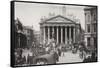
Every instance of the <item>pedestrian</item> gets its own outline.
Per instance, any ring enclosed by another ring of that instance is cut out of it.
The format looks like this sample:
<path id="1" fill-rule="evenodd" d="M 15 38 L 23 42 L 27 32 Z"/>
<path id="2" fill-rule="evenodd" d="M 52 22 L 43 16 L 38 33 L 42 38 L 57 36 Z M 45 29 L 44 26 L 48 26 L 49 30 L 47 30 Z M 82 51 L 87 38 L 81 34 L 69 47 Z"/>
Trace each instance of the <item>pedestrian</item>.
<path id="1" fill-rule="evenodd" d="M 58 48 L 58 53 L 60 57 L 61 55 L 61 49 Z"/>
<path id="2" fill-rule="evenodd" d="M 62 52 L 62 56 L 64 56 L 65 47 L 63 43 L 61 46 L 62 46 L 61 49 Z"/>
<path id="3" fill-rule="evenodd" d="M 33 63 L 32 58 L 33 60 L 33 55 L 31 47 L 29 50 L 29 55 L 28 53 L 29 57 L 28 55 L 29 63 L 30 64 L 32 64 Z"/>
<path id="4" fill-rule="evenodd" d="M 27 65 L 28 57 L 28 49 L 26 47 L 24 50 L 23 48 L 22 54 L 22 58 L 25 58 L 25 62 Z"/>

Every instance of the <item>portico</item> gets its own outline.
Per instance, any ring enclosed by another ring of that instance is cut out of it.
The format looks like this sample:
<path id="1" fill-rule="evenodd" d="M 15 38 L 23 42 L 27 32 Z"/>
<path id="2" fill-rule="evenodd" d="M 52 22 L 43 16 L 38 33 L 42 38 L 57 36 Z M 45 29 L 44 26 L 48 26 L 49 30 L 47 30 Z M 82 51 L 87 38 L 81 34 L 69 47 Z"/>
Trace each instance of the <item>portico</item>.
<path id="1" fill-rule="evenodd" d="M 75 43 L 76 29 L 76 23 L 73 21 L 60 15 L 59 15 L 57 16 L 56 16 L 52 18 L 45 20 L 41 23 L 40 22 L 41 36 L 41 41 L 42 43 L 46 43 L 46 40 L 48 40 L 52 38 L 55 38 L 53 39 L 57 42 L 55 43 L 62 44 L 60 43 L 68 44 Z"/>

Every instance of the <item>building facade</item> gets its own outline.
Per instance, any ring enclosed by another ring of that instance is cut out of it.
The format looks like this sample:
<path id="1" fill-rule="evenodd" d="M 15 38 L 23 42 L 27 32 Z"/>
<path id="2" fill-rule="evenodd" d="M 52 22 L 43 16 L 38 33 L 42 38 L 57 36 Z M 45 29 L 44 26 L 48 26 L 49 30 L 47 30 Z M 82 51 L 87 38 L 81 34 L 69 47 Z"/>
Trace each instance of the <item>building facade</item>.
<path id="1" fill-rule="evenodd" d="M 34 40 L 36 41 L 34 41 L 36 45 L 39 45 L 40 43 L 40 31 L 35 31 L 34 29 Z"/>
<path id="2" fill-rule="evenodd" d="M 48 41 L 50 39 L 55 38 L 53 39 L 57 42 L 56 43 L 60 44 L 64 43 L 65 44 L 69 44 L 78 42 L 80 39 L 78 36 L 80 33 L 81 25 L 80 24 L 73 21 L 72 20 L 60 15 L 58 15 L 47 19 L 46 17 L 46 19 L 42 19 L 40 25 L 40 36 L 41 34 L 40 38 L 40 42 L 44 44 L 44 42 L 45 44 L 47 40 Z"/>
<path id="3" fill-rule="evenodd" d="M 18 18 L 16 19 L 14 25 L 15 23 L 15 28 L 14 26 L 15 32 L 14 30 L 15 34 L 14 33 L 15 37 L 15 43 L 14 47 L 17 48 L 25 48 L 27 45 L 26 46 L 27 42 L 26 43 L 27 39 L 26 36 L 23 31 L 23 26 L 20 20 Z"/>
<path id="4" fill-rule="evenodd" d="M 33 27 L 29 26 L 23 26 L 23 31 L 27 38 L 27 45 L 28 47 L 32 46 L 33 40 Z"/>
<path id="5" fill-rule="evenodd" d="M 85 39 L 86 45 L 88 48 L 93 49 L 97 48 L 97 7 L 89 7 L 84 9 L 85 15 Z"/>

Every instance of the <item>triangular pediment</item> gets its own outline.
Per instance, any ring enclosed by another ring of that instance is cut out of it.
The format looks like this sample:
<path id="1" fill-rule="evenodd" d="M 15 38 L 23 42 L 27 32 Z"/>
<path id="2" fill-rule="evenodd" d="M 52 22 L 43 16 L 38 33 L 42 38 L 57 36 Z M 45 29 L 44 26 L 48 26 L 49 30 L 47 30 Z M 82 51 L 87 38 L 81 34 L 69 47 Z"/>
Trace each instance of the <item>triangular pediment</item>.
<path id="1" fill-rule="evenodd" d="M 67 23 L 75 23 L 75 22 L 67 18 L 60 15 L 56 16 L 46 20 L 45 22 L 48 23 L 64 23 L 62 22 Z"/>

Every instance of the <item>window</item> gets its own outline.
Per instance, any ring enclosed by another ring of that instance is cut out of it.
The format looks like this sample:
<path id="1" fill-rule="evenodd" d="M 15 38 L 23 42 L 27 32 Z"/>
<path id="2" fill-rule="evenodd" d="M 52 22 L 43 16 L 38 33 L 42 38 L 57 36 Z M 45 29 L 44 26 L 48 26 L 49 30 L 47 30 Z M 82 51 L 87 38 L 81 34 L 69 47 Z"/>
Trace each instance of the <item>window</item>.
<path id="1" fill-rule="evenodd" d="M 96 24 L 97 23 L 93 24 L 94 28 L 94 32 L 98 31 L 97 30 L 97 25 Z"/>
<path id="2" fill-rule="evenodd" d="M 88 37 L 87 40 L 87 45 L 90 46 L 90 37 Z"/>
<path id="3" fill-rule="evenodd" d="M 27 29 L 27 35 L 31 34 L 30 33 L 29 29 L 28 31 Z"/>
<path id="4" fill-rule="evenodd" d="M 28 33 L 30 33 L 29 29 L 28 31 L 27 29 Z"/>
<path id="5" fill-rule="evenodd" d="M 87 32 L 90 32 L 90 24 L 87 24 Z"/>
<path id="6" fill-rule="evenodd" d="M 97 39 L 98 38 L 94 37 L 94 47 L 97 48 Z"/>
<path id="7" fill-rule="evenodd" d="M 88 13 L 87 17 L 88 15 L 87 22 L 90 22 L 90 15 Z"/>
<path id="8" fill-rule="evenodd" d="M 94 12 L 93 15 L 93 19 L 95 22 L 96 18 L 96 12 Z"/>
<path id="9" fill-rule="evenodd" d="M 27 45 L 29 45 L 30 41 L 31 40 L 27 40 Z"/>

